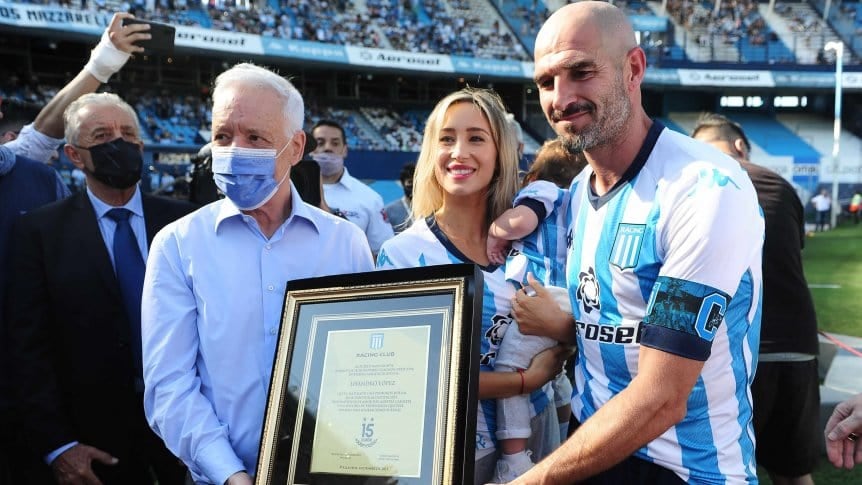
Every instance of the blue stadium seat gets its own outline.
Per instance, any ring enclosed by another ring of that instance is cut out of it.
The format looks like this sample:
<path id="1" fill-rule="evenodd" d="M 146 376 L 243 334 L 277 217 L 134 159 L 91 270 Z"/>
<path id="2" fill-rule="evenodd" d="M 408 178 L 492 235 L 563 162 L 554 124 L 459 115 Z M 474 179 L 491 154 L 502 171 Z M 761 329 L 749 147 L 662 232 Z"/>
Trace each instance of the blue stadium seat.
<path id="1" fill-rule="evenodd" d="M 731 117 L 741 125 L 752 142 L 759 146 L 771 156 L 791 156 L 797 159 L 820 159 L 822 155 L 810 145 L 777 120 L 769 116 L 753 114 L 741 114 L 733 113 Z"/>

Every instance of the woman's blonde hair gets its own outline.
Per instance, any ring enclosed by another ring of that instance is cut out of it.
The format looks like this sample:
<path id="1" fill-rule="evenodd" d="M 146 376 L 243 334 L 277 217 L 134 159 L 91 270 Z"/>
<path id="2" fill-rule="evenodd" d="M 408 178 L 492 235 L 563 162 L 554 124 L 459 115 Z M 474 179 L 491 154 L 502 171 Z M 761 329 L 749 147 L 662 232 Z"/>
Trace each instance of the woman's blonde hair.
<path id="1" fill-rule="evenodd" d="M 487 89 L 465 88 L 448 95 L 437 104 L 427 120 L 420 153 L 416 165 L 413 190 L 412 211 L 414 219 L 425 218 L 441 208 L 443 203 L 443 190 L 436 179 L 435 170 L 439 150 L 438 143 L 439 135 L 446 113 L 450 107 L 458 103 L 469 102 L 478 108 L 489 122 L 491 133 L 497 152 L 496 168 L 488 190 L 488 201 L 487 220 L 488 224 L 510 207 L 518 188 L 518 139 L 506 119 L 507 111 L 498 93 Z"/>

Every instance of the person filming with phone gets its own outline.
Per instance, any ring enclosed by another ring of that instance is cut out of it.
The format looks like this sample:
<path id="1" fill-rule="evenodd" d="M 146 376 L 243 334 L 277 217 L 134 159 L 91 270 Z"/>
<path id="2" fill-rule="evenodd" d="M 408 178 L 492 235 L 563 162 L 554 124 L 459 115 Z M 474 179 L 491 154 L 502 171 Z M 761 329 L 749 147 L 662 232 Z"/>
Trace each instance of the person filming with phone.
<path id="1" fill-rule="evenodd" d="M 122 25 L 132 15 L 118 12 L 112 20 L 83 70 L 51 100 L 37 117 L 33 130 L 58 141 L 65 134 L 64 153 L 86 176 L 86 190 L 54 204 L 29 210 L 18 218 L 10 236 L 9 285 L 4 313 L 0 354 L 5 360 L 0 376 L 10 379 L 8 388 L 14 411 L 7 420 L 20 433 L 22 444 L 16 443 L 10 460 L 17 468 L 9 482 L 19 484 L 154 485 L 182 485 L 188 472 L 148 427 L 143 412 L 143 383 L 140 365 L 140 293 L 150 240 L 163 225 L 191 211 L 191 204 L 142 195 L 138 182 L 141 176 L 143 144 L 137 116 L 133 108 L 113 93 L 92 93 L 123 66 L 131 54 L 144 51 L 137 43 L 151 39 L 148 25 Z M 39 139 L 26 139 L 12 147 L 29 152 L 40 147 Z"/>

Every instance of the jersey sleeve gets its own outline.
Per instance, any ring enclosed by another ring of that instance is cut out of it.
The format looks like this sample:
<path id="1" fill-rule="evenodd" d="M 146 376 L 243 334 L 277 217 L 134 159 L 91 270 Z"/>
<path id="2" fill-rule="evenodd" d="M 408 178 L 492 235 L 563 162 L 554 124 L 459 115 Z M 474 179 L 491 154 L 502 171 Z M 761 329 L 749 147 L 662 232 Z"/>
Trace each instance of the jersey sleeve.
<path id="1" fill-rule="evenodd" d="M 513 205 L 516 206 L 523 205 L 533 210 L 537 215 L 540 221 L 551 215 L 555 208 L 560 206 L 562 198 L 564 198 L 567 191 L 561 189 L 554 184 L 544 180 L 539 180 L 531 183 L 519 191 L 515 198 Z"/>
<path id="2" fill-rule="evenodd" d="M 657 228 L 658 248 L 663 263 L 651 293 L 646 315 L 642 344 L 696 360 L 706 360 L 710 353 L 712 341 L 748 271 L 760 272 L 762 247 L 764 236 L 764 222 L 753 187 L 744 172 L 724 169 L 705 164 L 691 164 L 674 187 L 667 187 Z"/>
<path id="3" fill-rule="evenodd" d="M 412 239 L 407 233 L 402 234 L 388 240 L 382 244 L 377 254 L 376 263 L 376 269 L 380 270 L 406 268 L 420 266 L 415 256 L 416 251 L 412 251 L 405 250 L 414 244 L 410 244 Z"/>

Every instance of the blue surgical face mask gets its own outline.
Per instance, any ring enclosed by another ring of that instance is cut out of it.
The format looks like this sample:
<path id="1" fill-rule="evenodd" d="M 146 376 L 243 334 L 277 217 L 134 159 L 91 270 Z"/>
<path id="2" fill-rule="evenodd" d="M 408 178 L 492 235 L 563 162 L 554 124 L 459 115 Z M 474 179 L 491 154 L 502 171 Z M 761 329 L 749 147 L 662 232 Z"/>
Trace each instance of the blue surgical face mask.
<path id="1" fill-rule="evenodd" d="M 261 149 L 241 147 L 230 147 L 212 146 L 212 168 L 216 186 L 241 210 L 253 210 L 259 208 L 271 199 L 276 193 L 289 174 L 289 169 L 280 181 L 276 181 L 274 176 L 277 157 L 286 149 L 287 145 L 278 152 L 274 149 Z"/>
<path id="2" fill-rule="evenodd" d="M 312 153 L 311 156 L 319 165 L 321 174 L 325 177 L 329 177 L 340 174 L 343 169 L 344 165 L 344 157 L 333 153 L 325 152 L 320 152 L 318 153 Z"/>

